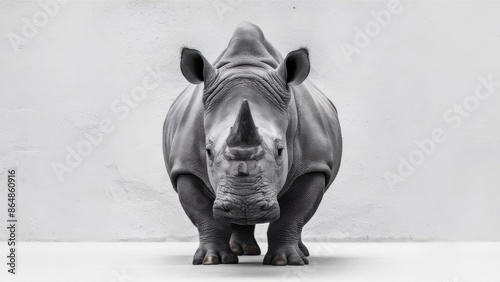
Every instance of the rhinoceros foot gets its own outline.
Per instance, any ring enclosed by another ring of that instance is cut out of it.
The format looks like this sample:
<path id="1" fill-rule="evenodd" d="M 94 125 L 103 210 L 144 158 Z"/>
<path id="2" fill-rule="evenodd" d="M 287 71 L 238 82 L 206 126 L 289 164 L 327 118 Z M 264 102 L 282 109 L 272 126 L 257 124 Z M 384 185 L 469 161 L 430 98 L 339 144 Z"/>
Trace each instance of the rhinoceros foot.
<path id="1" fill-rule="evenodd" d="M 238 264 L 238 258 L 231 250 L 227 244 L 223 244 L 205 243 L 200 242 L 200 245 L 195 254 L 193 258 L 193 265 L 197 265 L 201 264 L 205 265 L 228 264 Z"/>
<path id="2" fill-rule="evenodd" d="M 264 258 L 263 264 L 268 265 L 278 265 L 276 266 L 285 265 L 304 265 L 310 263 L 306 257 L 297 244 L 282 244 L 284 245 L 270 246 L 268 251 Z"/>
<path id="3" fill-rule="evenodd" d="M 237 255 L 260 255 L 261 251 L 255 239 L 254 235 L 255 225 L 242 225 L 232 224 L 232 234 L 230 240 L 230 247 L 233 252 Z"/>

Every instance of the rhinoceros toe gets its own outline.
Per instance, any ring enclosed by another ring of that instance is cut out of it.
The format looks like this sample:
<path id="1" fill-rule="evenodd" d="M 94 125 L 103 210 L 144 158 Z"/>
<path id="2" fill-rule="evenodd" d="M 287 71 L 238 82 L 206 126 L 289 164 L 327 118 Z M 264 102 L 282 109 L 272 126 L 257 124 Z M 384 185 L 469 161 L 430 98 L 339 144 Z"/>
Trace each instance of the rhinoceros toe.
<path id="1" fill-rule="evenodd" d="M 257 243 L 244 243 L 240 244 L 240 243 L 231 242 L 230 245 L 231 249 L 233 253 L 239 256 L 242 255 L 260 255 L 261 253 L 260 247 L 259 247 Z"/>
<path id="2" fill-rule="evenodd" d="M 193 258 L 193 265 L 197 265 L 201 264 L 206 265 L 229 264 L 237 264 L 238 260 L 237 256 L 232 252 L 229 246 L 220 246 L 216 244 L 200 244 L 200 246 L 196 252 Z"/>
<path id="3" fill-rule="evenodd" d="M 310 263 L 306 257 L 299 248 L 297 244 L 297 246 L 291 244 L 289 245 L 284 245 L 276 247 L 270 247 L 270 248 L 264 258 L 263 264 L 268 265 L 274 265 L 278 266 L 283 265 L 304 265 Z"/>
<path id="4" fill-rule="evenodd" d="M 301 240 L 300 239 L 298 246 L 299 244 L 299 248 L 306 257 L 309 256 L 309 252 L 307 247 L 305 246 Z"/>

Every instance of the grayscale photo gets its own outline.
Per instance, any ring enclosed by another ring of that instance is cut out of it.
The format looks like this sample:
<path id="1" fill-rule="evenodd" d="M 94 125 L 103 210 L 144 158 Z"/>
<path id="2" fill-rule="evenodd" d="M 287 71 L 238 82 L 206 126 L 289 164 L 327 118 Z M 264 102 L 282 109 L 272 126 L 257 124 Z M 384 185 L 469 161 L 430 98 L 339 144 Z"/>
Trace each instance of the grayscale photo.
<path id="1" fill-rule="evenodd" d="M 283 281 L 500 282 L 500 187 L 496 178 L 500 163 L 500 38 L 500 1 L 338 0 L 0 0 L 0 81 L 2 102 L 0 106 L 0 209 L 2 257 L 1 281 L 18 282 Z"/>

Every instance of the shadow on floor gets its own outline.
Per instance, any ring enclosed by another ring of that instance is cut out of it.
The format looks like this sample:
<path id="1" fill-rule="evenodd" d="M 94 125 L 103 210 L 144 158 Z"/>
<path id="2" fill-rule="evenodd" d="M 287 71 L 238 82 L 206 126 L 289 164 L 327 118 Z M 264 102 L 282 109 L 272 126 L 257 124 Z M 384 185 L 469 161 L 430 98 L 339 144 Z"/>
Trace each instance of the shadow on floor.
<path id="1" fill-rule="evenodd" d="M 165 259 L 164 263 L 170 267 L 181 268 L 185 270 L 187 275 L 191 277 L 216 277 L 222 275 L 225 277 L 259 277 L 280 278 L 286 280 L 293 278 L 305 279 L 328 275 L 328 276 L 343 272 L 343 271 L 359 265 L 361 258 L 332 256 L 330 257 L 323 256 L 319 257 L 308 257 L 310 264 L 303 266 L 271 266 L 262 264 L 264 255 L 254 256 L 239 256 L 239 264 L 225 265 L 192 265 L 192 256 L 184 255 L 177 256 L 170 256 Z"/>

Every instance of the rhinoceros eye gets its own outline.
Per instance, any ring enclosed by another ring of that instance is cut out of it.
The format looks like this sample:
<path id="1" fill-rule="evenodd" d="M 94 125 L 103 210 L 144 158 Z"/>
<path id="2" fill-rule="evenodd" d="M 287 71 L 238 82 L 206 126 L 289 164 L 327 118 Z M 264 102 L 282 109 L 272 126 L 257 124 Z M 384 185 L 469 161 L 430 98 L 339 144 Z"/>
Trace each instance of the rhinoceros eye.
<path id="1" fill-rule="evenodd" d="M 284 147 L 281 143 L 277 143 L 276 148 L 276 164 L 279 166 L 281 166 L 283 161 L 283 153 Z"/>
<path id="2" fill-rule="evenodd" d="M 284 148 L 283 144 L 280 140 L 276 140 L 275 143 L 276 153 L 278 158 L 281 159 L 282 155 L 283 157 L 283 152 Z"/>
<path id="3" fill-rule="evenodd" d="M 206 148 L 206 151 L 208 162 L 209 165 L 212 166 L 214 160 L 213 153 L 211 148 Z"/>
<path id="4" fill-rule="evenodd" d="M 210 142 L 208 145 L 207 143 L 206 149 L 206 153 L 210 160 L 211 158 L 212 160 L 213 154 L 212 149 L 212 145 Z"/>

